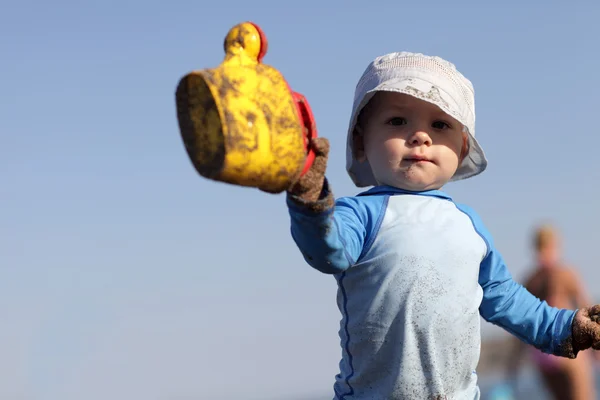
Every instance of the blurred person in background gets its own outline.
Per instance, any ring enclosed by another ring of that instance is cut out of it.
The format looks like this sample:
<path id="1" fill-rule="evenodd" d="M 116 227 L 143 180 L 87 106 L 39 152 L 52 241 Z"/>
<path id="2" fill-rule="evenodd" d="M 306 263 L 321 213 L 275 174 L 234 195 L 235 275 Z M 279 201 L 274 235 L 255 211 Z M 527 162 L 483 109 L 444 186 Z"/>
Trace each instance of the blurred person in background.
<path id="1" fill-rule="evenodd" d="M 526 280 L 524 286 L 533 294 L 553 307 L 575 309 L 582 308 L 593 304 L 576 271 L 562 261 L 560 238 L 558 232 L 553 226 L 547 224 L 539 227 L 535 230 L 533 237 L 533 245 L 536 261 L 535 269 Z M 518 367 L 523 355 L 527 354 L 553 399 L 560 400 L 596 400 L 596 396 L 592 358 L 592 352 L 580 352 L 575 360 L 546 354 L 537 349 L 518 340 L 511 356 L 508 367 L 510 377 L 514 383 L 518 371 Z"/>

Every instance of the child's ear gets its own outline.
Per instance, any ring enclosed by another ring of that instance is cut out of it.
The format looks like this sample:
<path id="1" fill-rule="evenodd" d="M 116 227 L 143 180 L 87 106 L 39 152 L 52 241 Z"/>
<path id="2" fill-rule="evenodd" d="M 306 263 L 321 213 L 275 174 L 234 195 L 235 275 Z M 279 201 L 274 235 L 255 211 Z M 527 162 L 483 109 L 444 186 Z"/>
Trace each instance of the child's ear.
<path id="1" fill-rule="evenodd" d="M 354 130 L 353 135 L 353 141 L 354 157 L 357 161 L 362 162 L 366 161 L 366 157 L 364 145 L 364 137 L 363 132 L 361 127 L 357 125 Z"/>
<path id="2" fill-rule="evenodd" d="M 468 135 L 464 130 L 463 133 L 463 140 L 460 157 L 459 158 L 460 163 L 462 163 L 462 162 L 467 155 L 470 149 L 470 147 L 469 142 L 467 134 Z"/>

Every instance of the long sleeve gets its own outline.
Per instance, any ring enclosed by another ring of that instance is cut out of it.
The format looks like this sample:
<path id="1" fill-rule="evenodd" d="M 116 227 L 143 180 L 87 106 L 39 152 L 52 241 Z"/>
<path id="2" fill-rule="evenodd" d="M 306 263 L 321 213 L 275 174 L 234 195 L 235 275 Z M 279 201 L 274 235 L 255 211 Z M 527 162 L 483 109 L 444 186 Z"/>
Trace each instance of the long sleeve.
<path id="1" fill-rule="evenodd" d="M 291 233 L 294 240 L 307 263 L 317 270 L 327 274 L 334 274 L 342 272 L 351 267 L 359 260 L 367 245 L 371 242 L 377 219 L 383 212 L 386 196 L 346 197 L 337 199 L 334 206 L 318 212 L 313 211 L 316 207 L 305 207 L 300 200 L 288 194 L 287 203 L 291 220 Z M 330 195 L 326 181 L 324 197 Z"/>
<path id="2" fill-rule="evenodd" d="M 461 205 L 461 209 L 472 219 L 475 228 L 487 245 L 488 251 L 480 266 L 479 283 L 483 290 L 483 299 L 480 308 L 480 315 L 487 321 L 501 327 L 523 341 L 547 353 L 572 357 L 575 355 L 563 353 L 570 347 L 564 345 L 571 340 L 571 326 L 576 311 L 551 307 L 545 302 L 534 296 L 521 285 L 514 281 L 501 255 L 494 246 L 492 238 L 480 219 L 471 209 Z"/>

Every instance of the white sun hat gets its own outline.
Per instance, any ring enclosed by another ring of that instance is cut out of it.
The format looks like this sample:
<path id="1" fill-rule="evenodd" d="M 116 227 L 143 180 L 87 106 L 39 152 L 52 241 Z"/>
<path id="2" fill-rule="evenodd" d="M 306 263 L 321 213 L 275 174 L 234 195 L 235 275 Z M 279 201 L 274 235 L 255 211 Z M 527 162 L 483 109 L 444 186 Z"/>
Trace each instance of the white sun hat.
<path id="1" fill-rule="evenodd" d="M 410 95 L 433 104 L 463 124 L 469 140 L 469 151 L 451 179 L 453 181 L 469 178 L 483 172 L 488 165 L 484 152 L 475 138 L 475 116 L 474 91 L 472 83 L 461 74 L 453 64 L 439 57 L 429 56 L 419 53 L 397 52 L 378 57 L 367 67 L 356 87 L 352 112 L 347 137 L 346 170 L 357 187 L 377 186 L 377 184 L 368 161 L 360 162 L 354 159 L 353 134 L 359 113 L 378 90 L 396 92 Z"/>

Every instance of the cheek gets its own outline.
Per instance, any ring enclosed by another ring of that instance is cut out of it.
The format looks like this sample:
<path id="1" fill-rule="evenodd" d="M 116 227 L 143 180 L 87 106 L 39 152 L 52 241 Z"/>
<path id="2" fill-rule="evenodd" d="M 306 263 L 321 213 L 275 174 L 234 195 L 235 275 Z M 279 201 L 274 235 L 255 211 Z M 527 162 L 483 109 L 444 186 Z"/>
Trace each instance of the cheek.
<path id="1" fill-rule="evenodd" d="M 402 150 L 404 146 L 404 141 L 397 138 L 375 138 L 371 137 L 375 140 L 365 142 L 365 148 L 367 156 L 373 160 L 382 161 L 380 160 L 388 161 L 398 157 L 402 154 Z"/>
<path id="2" fill-rule="evenodd" d="M 440 159 L 444 160 L 443 167 L 449 171 L 454 170 L 458 168 L 462 161 L 463 154 L 466 154 L 466 152 L 463 153 L 463 142 L 462 138 L 452 138 L 452 140 L 447 140 L 443 145 L 438 148 Z"/>
<path id="3" fill-rule="evenodd" d="M 382 148 L 381 152 L 381 156 L 385 158 L 386 163 L 398 161 L 402 158 L 402 151 L 401 153 L 402 144 L 399 144 L 397 140 L 388 140 L 383 142 L 381 146 Z"/>
<path id="4" fill-rule="evenodd" d="M 467 153 L 468 149 L 468 140 L 465 134 L 457 133 L 449 137 L 448 136 L 443 139 L 445 139 L 443 144 L 452 152 L 455 153 L 457 158 L 460 162 Z"/>

